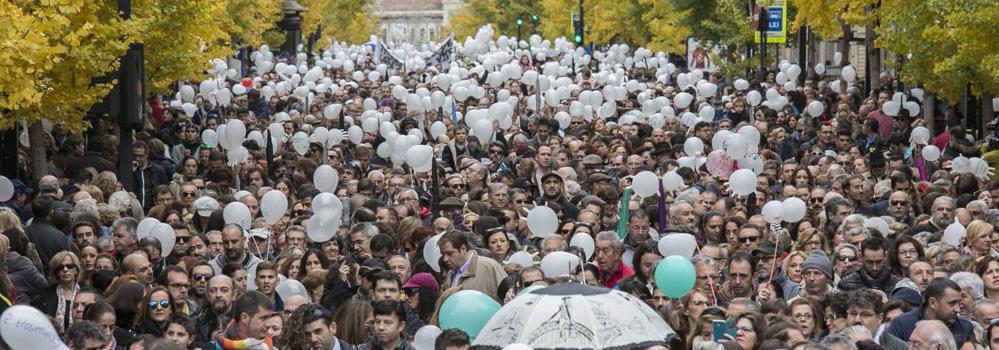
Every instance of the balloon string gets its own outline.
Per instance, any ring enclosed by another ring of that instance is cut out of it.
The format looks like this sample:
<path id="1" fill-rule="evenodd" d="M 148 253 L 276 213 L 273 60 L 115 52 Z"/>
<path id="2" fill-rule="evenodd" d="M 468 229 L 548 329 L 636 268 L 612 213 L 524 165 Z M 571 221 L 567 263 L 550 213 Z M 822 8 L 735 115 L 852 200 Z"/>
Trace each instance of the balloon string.
<path id="1" fill-rule="evenodd" d="M 707 275 L 708 283 L 708 287 L 710 291 L 712 297 L 710 299 L 712 306 L 717 306 L 716 290 L 714 285 L 712 276 L 709 274 Z M 695 242 L 695 247 L 699 255 L 703 257 L 701 250 L 700 244 L 697 242 Z"/>
<path id="2" fill-rule="evenodd" d="M 776 224 L 771 224 L 771 229 L 774 233 L 775 237 L 775 241 L 774 254 L 772 261 L 770 272 L 767 283 L 768 285 L 772 283 L 777 261 L 777 256 L 780 250 L 779 248 L 780 238 L 780 231 L 776 229 L 780 228 L 780 226 Z"/>

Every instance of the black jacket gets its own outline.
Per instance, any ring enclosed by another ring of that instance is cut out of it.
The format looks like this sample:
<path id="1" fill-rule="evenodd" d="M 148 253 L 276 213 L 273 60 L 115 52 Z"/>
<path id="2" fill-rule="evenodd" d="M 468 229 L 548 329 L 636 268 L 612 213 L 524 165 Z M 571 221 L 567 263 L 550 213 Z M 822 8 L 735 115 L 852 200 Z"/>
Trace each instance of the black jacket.
<path id="1" fill-rule="evenodd" d="M 32 223 L 26 228 L 26 232 L 29 239 L 35 246 L 43 265 L 49 264 L 53 256 L 62 251 L 68 251 L 70 248 L 66 234 L 55 227 L 45 218 L 35 218 Z"/>
<path id="2" fill-rule="evenodd" d="M 154 190 L 156 186 L 168 183 L 167 172 L 157 165 L 150 163 L 143 168 L 133 172 L 133 188 L 132 192 L 135 193 L 144 210 L 148 211 L 151 207 L 155 205 L 155 197 Z"/>
<path id="3" fill-rule="evenodd" d="M 196 329 L 194 336 L 196 341 L 205 342 L 209 342 L 214 341 L 213 332 L 218 331 L 223 329 L 229 321 L 228 317 L 224 315 L 220 315 L 216 314 L 209 303 L 204 306 L 201 312 L 194 316 L 193 319 Z"/>
<path id="4" fill-rule="evenodd" d="M 886 265 L 883 269 L 880 278 L 869 277 L 863 268 L 857 272 L 847 276 L 840 281 L 837 288 L 842 291 L 847 291 L 865 288 L 878 289 L 888 295 L 893 291 L 900 278 L 892 273 L 890 269 Z"/>
<path id="5" fill-rule="evenodd" d="M 8 253 L 7 262 L 7 272 L 16 291 L 18 303 L 23 304 L 30 304 L 32 300 L 39 298 L 42 292 L 49 286 L 48 282 L 44 276 L 27 257 L 22 256 L 16 252 L 12 251 Z"/>

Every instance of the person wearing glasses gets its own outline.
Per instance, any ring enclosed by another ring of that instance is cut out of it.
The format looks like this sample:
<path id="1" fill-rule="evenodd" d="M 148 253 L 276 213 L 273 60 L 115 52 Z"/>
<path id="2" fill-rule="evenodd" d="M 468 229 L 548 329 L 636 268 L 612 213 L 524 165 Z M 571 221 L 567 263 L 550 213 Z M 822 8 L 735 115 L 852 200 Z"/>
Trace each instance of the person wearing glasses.
<path id="1" fill-rule="evenodd" d="M 187 270 L 177 265 L 169 265 L 159 274 L 158 283 L 161 286 L 165 286 L 170 294 L 172 303 L 176 305 L 175 309 L 181 314 L 192 315 L 198 310 L 197 304 L 189 298 L 191 290 L 191 284 Z"/>
<path id="2" fill-rule="evenodd" d="M 861 289 L 877 289 L 889 295 L 901 278 L 895 275 L 887 263 L 887 253 L 884 247 L 884 239 L 877 237 L 869 237 L 862 242 L 861 246 L 863 247 L 862 258 L 862 269 L 854 273 L 844 276 L 837 285 L 840 290 L 847 291 Z"/>
<path id="3" fill-rule="evenodd" d="M 167 327 L 170 316 L 175 313 L 178 313 L 177 305 L 171 301 L 170 293 L 166 287 L 158 286 L 151 289 L 140 304 L 139 310 L 133 327 L 140 333 L 154 336 L 158 338 L 163 337 Z"/>
<path id="4" fill-rule="evenodd" d="M 57 320 L 62 325 L 63 329 L 67 329 L 73 321 L 73 303 L 80 289 L 79 281 L 82 269 L 81 262 L 76 255 L 68 251 L 63 251 L 54 255 L 51 259 L 48 267 L 50 272 L 48 277 L 50 285 L 40 296 L 31 302 L 34 307 Z"/>

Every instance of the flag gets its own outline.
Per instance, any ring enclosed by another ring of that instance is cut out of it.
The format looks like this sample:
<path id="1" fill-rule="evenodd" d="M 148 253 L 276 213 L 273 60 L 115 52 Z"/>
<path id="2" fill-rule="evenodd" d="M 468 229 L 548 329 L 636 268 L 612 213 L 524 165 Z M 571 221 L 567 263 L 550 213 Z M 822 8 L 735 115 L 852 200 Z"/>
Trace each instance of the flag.
<path id="1" fill-rule="evenodd" d="M 456 104 L 453 100 L 452 103 L 451 118 L 452 124 L 457 124 L 458 120 L 458 117 Z"/>
<path id="2" fill-rule="evenodd" d="M 404 68 L 404 62 L 395 57 L 387 47 L 384 42 L 379 40 L 377 55 L 376 55 L 380 63 L 386 64 L 387 67 L 391 69 L 397 69 Z"/>
<path id="3" fill-rule="evenodd" d="M 454 34 L 452 33 L 431 56 L 427 58 L 426 62 L 428 67 L 440 65 L 445 63 L 449 63 L 453 58 L 455 49 L 454 42 Z"/>

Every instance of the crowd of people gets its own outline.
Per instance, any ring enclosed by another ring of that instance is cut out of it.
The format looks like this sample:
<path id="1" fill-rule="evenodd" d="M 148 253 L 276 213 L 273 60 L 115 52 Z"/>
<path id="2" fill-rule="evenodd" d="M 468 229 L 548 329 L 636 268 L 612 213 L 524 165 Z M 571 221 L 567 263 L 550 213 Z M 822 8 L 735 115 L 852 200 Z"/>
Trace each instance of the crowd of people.
<path id="1" fill-rule="evenodd" d="M 987 137 L 972 139 L 954 108 L 943 112 L 929 143 L 914 142 L 909 135 L 926 122 L 918 108 L 884 111 L 901 87 L 886 73 L 875 90 L 850 86 L 838 76 L 813 75 L 787 85 L 787 63 L 772 65 L 765 81 L 722 74 L 676 69 L 663 57 L 632 59 L 637 50 L 617 46 L 594 54 L 551 46 L 529 50 L 490 43 L 492 52 L 505 52 L 509 62 L 458 49 L 452 61 L 423 69 L 387 68 L 361 47 L 333 53 L 340 65 L 319 65 L 336 88 L 314 90 L 306 98 L 278 84 L 296 79 L 248 64 L 249 85 L 226 106 L 199 94 L 190 101 L 151 97 L 144 129 L 121 133 L 133 139 L 130 155 L 119 154 L 117 132 L 99 138 L 72 133 L 56 122 L 46 134 L 48 159 L 32 159 L 22 147 L 19 160 L 25 175 L 12 179 L 15 195 L 0 208 L 0 308 L 27 304 L 45 313 L 70 349 L 413 349 L 413 337 L 423 326 L 438 325 L 440 304 L 457 290 L 477 290 L 505 304 L 527 287 L 577 282 L 614 289 L 644 300 L 676 333 L 658 345 L 676 349 L 806 350 L 901 349 L 999 349 L 999 214 L 997 181 L 953 168 L 955 158 L 997 156 Z M 758 130 L 756 189 L 750 195 L 736 195 L 727 180 L 731 171 L 710 171 L 702 159 L 716 149 L 715 134 L 748 128 Z M 661 258 L 659 238 L 683 232 L 697 239 L 695 287 L 682 298 L 667 298 L 655 284 L 653 269 Z M 234 119 L 271 140 L 249 137 L 241 143 L 249 155 L 233 162 L 229 148 L 202 136 Z M 631 181 L 642 171 L 679 174 L 683 185 L 662 193 L 666 210 L 659 210 L 658 196 L 635 196 Z M 333 193 L 347 210 L 324 240 L 313 226 L 313 199 L 322 192 Z M 433 146 L 433 165 L 427 172 L 383 146 L 401 135 L 419 134 L 419 144 Z M 311 139 L 306 148 L 291 144 L 297 133 L 342 132 L 372 116 L 391 123 L 396 136 L 375 127 L 335 142 Z M 792 198 L 808 203 L 801 221 L 772 225 L 760 212 L 765 203 Z M 537 264 L 558 250 L 578 255 L 584 263 L 569 275 L 549 276 Z M 525 219 L 532 209 L 545 205 L 558 214 L 556 232 L 532 234 Z M 262 198 L 278 190 L 289 203 L 282 217 L 271 224 L 262 213 Z M 474 341 L 460 329 L 445 329 L 436 339 L 436 349 L 465 349 Z M 173 246 L 137 231 L 143 218 L 154 218 L 172 229 Z M 339 180 L 332 191 L 319 191 L 313 173 L 324 164 L 333 168 Z M 448 103 L 437 108 L 415 107 L 408 94 L 448 94 Z M 226 218 L 225 207 L 236 201 L 250 209 L 250 225 Z M 289 279 L 299 282 L 306 292 L 281 296 L 278 286 Z M 465 121 L 488 109 L 492 133 Z M 278 62 L 315 68 L 319 55 L 298 63 L 295 56 L 279 56 Z M 593 253 L 570 242 L 575 235 L 592 236 Z M 492 105 L 508 102 L 510 118 L 493 118 Z M 453 96 L 456 80 L 482 97 Z M 700 154 L 688 154 L 684 143 L 694 137 L 703 144 Z M 944 234 L 955 221 L 964 232 L 955 243 Z M 520 73 L 544 71 L 546 82 L 519 79 Z M 943 152 L 932 162 L 921 151 L 931 144 Z M 47 174 L 30 174 L 31 162 L 46 162 Z M 120 160 L 131 158 L 133 173 L 116 172 Z M 533 263 L 512 262 L 517 252 L 531 253 Z M 228 77 L 222 85 L 227 89 L 247 81 Z M 822 102 L 820 113 L 805 113 L 814 101 Z M 763 104 L 749 92 L 771 95 Z M 538 89 L 549 82 L 557 97 Z M 334 103 L 343 114 L 324 113 Z M 679 104 L 678 93 L 695 97 Z M 711 83 L 718 92 L 697 89 Z M 868 224 L 877 217 L 889 225 Z M 130 190 L 118 180 L 129 177 Z"/>

